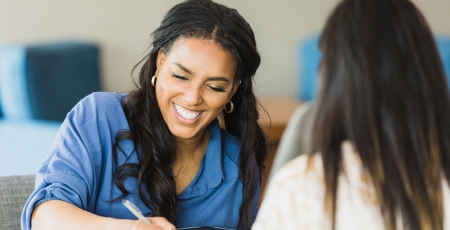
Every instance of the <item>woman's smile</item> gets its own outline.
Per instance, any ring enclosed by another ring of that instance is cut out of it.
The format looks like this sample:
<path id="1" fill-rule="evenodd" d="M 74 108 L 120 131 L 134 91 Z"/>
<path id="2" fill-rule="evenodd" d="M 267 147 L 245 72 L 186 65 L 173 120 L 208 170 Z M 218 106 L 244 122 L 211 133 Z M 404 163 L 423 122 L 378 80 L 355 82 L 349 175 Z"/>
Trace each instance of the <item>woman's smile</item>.
<path id="1" fill-rule="evenodd" d="M 176 113 L 183 118 L 183 121 L 187 121 L 190 123 L 191 123 L 197 120 L 196 118 L 199 118 L 203 111 L 195 111 L 189 110 L 175 103 L 173 103 L 175 110 Z"/>

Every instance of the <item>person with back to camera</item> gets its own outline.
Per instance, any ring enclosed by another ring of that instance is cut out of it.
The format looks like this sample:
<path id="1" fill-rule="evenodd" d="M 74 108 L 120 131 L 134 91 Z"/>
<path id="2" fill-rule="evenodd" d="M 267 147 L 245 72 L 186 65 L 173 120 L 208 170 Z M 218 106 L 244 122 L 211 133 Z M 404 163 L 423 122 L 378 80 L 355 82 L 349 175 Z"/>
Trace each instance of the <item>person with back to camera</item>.
<path id="1" fill-rule="evenodd" d="M 320 71 L 320 90 L 312 109 L 307 154 L 297 157 L 278 171 L 270 183 L 253 229 L 413 229 L 450 229 L 450 192 L 448 182 L 450 175 L 450 109 L 449 94 L 442 65 L 433 36 L 423 16 L 411 1 L 404 0 L 343 0 L 328 19 L 320 40 L 322 55 Z"/>
<path id="2" fill-rule="evenodd" d="M 260 59 L 252 29 L 242 16 L 235 10 L 208 0 L 188 0 L 176 5 L 167 13 L 159 27 L 152 33 L 153 39 L 150 53 L 142 60 L 137 89 L 128 94 L 106 93 L 94 93 L 81 100 L 67 116 L 61 127 L 48 157 L 37 174 L 36 188 L 25 205 L 22 217 L 22 229 L 171 229 L 185 227 L 208 226 L 235 229 L 250 229 L 256 217 L 259 197 L 260 172 L 267 153 L 266 137 L 258 124 L 257 101 L 253 92 L 252 79 L 260 63 Z M 153 225 L 138 221 L 135 216 L 121 204 L 124 198 L 137 206 Z M 218 119 L 218 115 L 223 116 L 221 124 L 228 130 L 221 129 Z"/>

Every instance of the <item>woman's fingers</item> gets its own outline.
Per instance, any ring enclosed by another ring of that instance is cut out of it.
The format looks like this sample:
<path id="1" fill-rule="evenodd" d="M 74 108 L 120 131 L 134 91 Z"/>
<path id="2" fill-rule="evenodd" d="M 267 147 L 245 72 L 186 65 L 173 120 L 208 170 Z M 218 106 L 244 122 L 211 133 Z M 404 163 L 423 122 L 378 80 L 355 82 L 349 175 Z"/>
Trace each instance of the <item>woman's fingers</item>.
<path id="1" fill-rule="evenodd" d="M 176 230 L 176 227 L 164 218 L 162 217 L 150 217 L 152 218 L 147 218 L 150 222 L 153 225 L 160 228 L 160 229 L 167 230 Z"/>
<path id="2" fill-rule="evenodd" d="M 176 227 L 164 218 L 162 217 L 148 217 L 150 218 L 146 218 L 150 221 L 151 225 L 147 223 L 140 221 L 132 221 L 134 222 L 132 226 L 131 230 L 176 230 Z"/>

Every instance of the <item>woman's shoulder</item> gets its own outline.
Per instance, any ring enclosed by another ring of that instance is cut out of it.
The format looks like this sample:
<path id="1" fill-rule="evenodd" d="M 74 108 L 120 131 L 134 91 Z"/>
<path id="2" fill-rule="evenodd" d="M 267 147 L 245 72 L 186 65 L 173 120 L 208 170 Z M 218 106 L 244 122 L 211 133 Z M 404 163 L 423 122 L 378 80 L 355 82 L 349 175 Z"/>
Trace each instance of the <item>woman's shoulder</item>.
<path id="1" fill-rule="evenodd" d="M 316 153 L 312 154 L 304 154 L 295 158 L 287 163 L 276 172 L 273 179 L 281 183 L 287 183 L 300 184 L 292 181 L 302 181 L 302 184 L 317 184 L 324 188 L 324 172 L 322 154 L 320 153 Z M 370 181 L 365 174 L 362 163 L 351 142 L 345 140 L 341 145 L 342 163 L 341 176 L 353 184 L 358 183 L 370 183 Z"/>
<path id="2" fill-rule="evenodd" d="M 123 113 L 122 102 L 126 95 L 127 94 L 122 94 L 110 92 L 95 92 L 88 95 L 79 101 L 69 113 L 68 116 L 70 118 L 75 118 L 83 120 L 86 119 L 90 119 L 103 116 L 110 116 L 108 117 L 116 116 Z"/>
<path id="3" fill-rule="evenodd" d="M 122 101 L 126 96 L 128 94 L 121 94 L 114 92 L 93 92 L 81 100 L 78 104 L 85 107 L 96 107 L 101 108 L 114 107 L 121 106 L 122 102 Z"/>
<path id="4" fill-rule="evenodd" d="M 321 154 L 315 154 L 311 155 L 307 154 L 302 155 L 297 157 L 287 163 L 283 166 L 275 173 L 273 178 L 271 182 L 276 184 L 275 186 L 287 187 L 287 189 L 302 190 L 323 190 L 324 186 L 323 180 L 324 178 L 322 160 Z"/>
<path id="5" fill-rule="evenodd" d="M 295 158 L 284 165 L 277 171 L 271 179 L 257 218 L 254 229 L 273 229 L 277 228 L 286 229 L 322 229 L 324 213 L 323 210 L 323 201 L 325 190 L 323 180 L 321 157 L 320 153 L 311 155 L 305 154 Z"/>

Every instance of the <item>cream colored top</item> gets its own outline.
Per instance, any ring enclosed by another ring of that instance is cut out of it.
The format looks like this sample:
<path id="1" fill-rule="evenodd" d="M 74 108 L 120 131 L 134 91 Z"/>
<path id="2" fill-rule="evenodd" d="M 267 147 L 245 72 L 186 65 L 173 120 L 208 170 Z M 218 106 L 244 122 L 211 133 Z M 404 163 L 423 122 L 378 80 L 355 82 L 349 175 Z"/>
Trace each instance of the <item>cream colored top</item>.
<path id="1" fill-rule="evenodd" d="M 315 154 L 308 166 L 308 158 L 306 154 L 296 158 L 285 165 L 276 173 L 270 183 L 252 230 L 269 229 L 286 230 L 295 229 L 312 230 L 329 229 L 331 221 L 327 220 L 324 208 L 325 187 L 322 160 L 320 154 Z M 382 217 L 376 202 L 374 189 L 367 178 L 358 155 L 354 151 L 350 142 L 344 142 L 342 146 L 343 170 L 339 177 L 336 219 L 336 229 L 357 230 L 363 229 L 370 230 L 384 229 Z M 450 194 L 447 182 L 443 179 L 444 211 L 444 229 L 450 230 L 449 220 Z"/>

